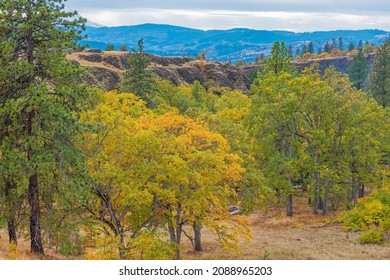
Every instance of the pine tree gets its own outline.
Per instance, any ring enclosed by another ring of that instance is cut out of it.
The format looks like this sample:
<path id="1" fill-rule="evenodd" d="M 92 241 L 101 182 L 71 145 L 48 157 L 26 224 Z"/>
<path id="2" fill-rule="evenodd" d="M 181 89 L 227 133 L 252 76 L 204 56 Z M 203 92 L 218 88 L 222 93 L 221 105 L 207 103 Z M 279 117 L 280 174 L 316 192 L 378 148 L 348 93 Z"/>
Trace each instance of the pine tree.
<path id="1" fill-rule="evenodd" d="M 284 42 L 280 44 L 277 40 L 273 46 L 271 52 L 272 56 L 270 57 L 266 60 L 266 64 L 264 70 L 265 72 L 269 71 L 273 71 L 276 75 L 284 71 L 288 72 L 293 71 L 293 67 L 291 65 L 291 57 L 289 54 Z"/>
<path id="2" fill-rule="evenodd" d="M 301 54 L 300 48 L 298 46 L 296 49 L 296 56 L 300 56 Z"/>
<path id="3" fill-rule="evenodd" d="M 348 69 L 348 71 L 349 77 L 351 81 L 357 89 L 361 89 L 363 88 L 367 78 L 369 69 L 368 64 L 362 50 L 361 48 L 358 53 L 354 58 L 352 64 Z"/>
<path id="4" fill-rule="evenodd" d="M 121 52 L 127 52 L 128 51 L 127 46 L 123 44 L 123 45 L 120 46 L 119 49 Z"/>
<path id="5" fill-rule="evenodd" d="M 81 141 L 80 126 L 77 122 L 78 113 L 82 108 L 88 95 L 87 88 L 76 81 L 81 71 L 65 59 L 65 52 L 76 47 L 76 41 L 80 39 L 85 20 L 78 17 L 76 12 L 66 12 L 63 0 L 31 0 L 7 1 L 1 0 L 0 8 L 0 120 L 2 124 L 0 130 L 0 172 L 1 176 L 0 188 L 4 187 L 3 183 L 14 188 L 12 192 L 22 194 L 27 197 L 29 208 L 29 227 L 32 252 L 40 255 L 44 254 L 41 216 L 45 214 L 42 212 L 43 197 L 49 198 L 47 203 L 53 203 L 50 198 L 57 197 L 59 200 L 52 204 L 53 210 L 63 206 L 67 203 L 68 210 L 72 209 L 70 201 L 80 194 L 82 185 L 80 179 L 84 169 L 82 154 L 77 147 L 77 143 Z"/>
<path id="6" fill-rule="evenodd" d="M 324 46 L 324 52 L 330 53 L 332 48 L 331 49 L 331 44 L 330 46 L 329 42 L 326 42 Z"/>
<path id="7" fill-rule="evenodd" d="M 293 52 L 291 44 L 288 49 L 288 52 L 291 57 L 293 57 Z"/>
<path id="8" fill-rule="evenodd" d="M 355 49 L 355 45 L 351 42 L 348 46 L 348 51 L 351 51 Z"/>
<path id="9" fill-rule="evenodd" d="M 123 92 L 133 93 L 145 101 L 149 107 L 153 107 L 153 98 L 155 94 L 156 90 L 156 84 L 155 80 L 151 71 L 147 69 L 151 62 L 151 58 L 144 50 L 143 39 L 138 40 L 138 51 L 132 48 L 130 53 L 129 62 L 129 68 L 124 74 L 120 91 Z"/>
<path id="10" fill-rule="evenodd" d="M 105 49 L 105 51 L 114 51 L 115 48 L 113 44 L 108 44 Z"/>
<path id="11" fill-rule="evenodd" d="M 344 38 L 340 37 L 338 39 L 338 49 L 342 51 L 344 50 L 344 46 L 343 39 Z"/>
<path id="12" fill-rule="evenodd" d="M 313 42 L 309 42 L 308 44 L 307 51 L 312 54 L 314 53 L 314 49 Z"/>
<path id="13" fill-rule="evenodd" d="M 302 55 L 303 55 L 308 52 L 308 48 L 306 44 L 305 44 L 302 49 Z"/>
<path id="14" fill-rule="evenodd" d="M 336 48 L 337 47 L 336 38 L 332 38 L 331 49 L 332 50 Z"/>
<path id="15" fill-rule="evenodd" d="M 371 72 L 369 78 L 369 86 L 368 86 L 370 94 L 374 97 L 377 102 L 384 107 L 390 106 L 390 40 L 388 40 L 380 47 Z"/>
<path id="16" fill-rule="evenodd" d="M 363 49 L 363 44 L 362 40 L 359 40 L 357 49 Z"/>

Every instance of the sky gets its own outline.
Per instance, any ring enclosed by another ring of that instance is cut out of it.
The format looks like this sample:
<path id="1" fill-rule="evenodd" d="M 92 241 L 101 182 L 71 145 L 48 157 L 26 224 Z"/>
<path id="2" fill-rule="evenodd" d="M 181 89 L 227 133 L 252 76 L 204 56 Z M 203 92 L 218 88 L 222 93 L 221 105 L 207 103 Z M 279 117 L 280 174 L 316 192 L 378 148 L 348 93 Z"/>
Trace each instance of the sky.
<path id="1" fill-rule="evenodd" d="M 168 24 L 206 30 L 215 29 L 229 29 L 238 27 L 262 30 L 285 30 L 299 32 L 344 29 L 354 30 L 361 29 L 379 29 L 390 31 L 390 0 L 295 0 L 273 0 L 269 1 L 257 0 L 135 0 L 67 0 L 66 5 L 68 10 L 77 10 L 81 16 L 86 17 L 89 21 L 106 26 L 134 25 L 146 23 Z"/>

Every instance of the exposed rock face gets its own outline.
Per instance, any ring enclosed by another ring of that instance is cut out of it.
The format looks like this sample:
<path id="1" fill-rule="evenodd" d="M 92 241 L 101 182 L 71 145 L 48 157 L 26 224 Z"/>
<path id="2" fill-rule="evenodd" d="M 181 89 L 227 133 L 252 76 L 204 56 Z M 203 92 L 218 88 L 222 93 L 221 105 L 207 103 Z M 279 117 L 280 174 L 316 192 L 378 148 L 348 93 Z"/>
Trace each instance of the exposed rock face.
<path id="1" fill-rule="evenodd" d="M 240 90 L 244 92 L 248 91 L 251 82 L 245 70 L 229 64 L 212 61 L 203 60 L 199 60 L 183 57 L 165 57 L 151 56 L 152 60 L 150 69 L 158 78 L 170 81 L 173 85 L 178 85 L 182 84 L 187 85 L 191 84 L 197 80 L 204 86 L 208 80 L 213 80 L 218 85 Z M 110 90 L 118 87 L 121 77 L 126 69 L 129 67 L 128 62 L 129 53 L 123 52 L 103 52 L 99 50 L 87 50 L 89 51 L 77 52 L 68 55 L 68 59 L 88 69 L 87 73 L 83 76 L 83 81 L 106 90 Z"/>
<path id="2" fill-rule="evenodd" d="M 191 85 L 194 81 L 198 81 L 205 86 L 207 81 L 212 80 L 219 86 L 227 87 L 240 90 L 246 94 L 249 90 L 251 82 L 250 77 L 253 72 L 261 71 L 261 65 L 251 65 L 242 67 L 238 67 L 230 64 L 204 60 L 200 60 L 184 57 L 161 57 L 151 55 L 152 64 L 151 62 L 150 70 L 155 73 L 157 78 L 170 81 L 173 85 Z M 118 87 L 122 76 L 124 72 L 129 66 L 128 61 L 129 53 L 112 51 L 108 52 L 103 52 L 99 50 L 92 49 L 81 52 L 75 52 L 68 55 L 68 59 L 73 63 L 78 64 L 88 69 L 82 80 L 87 83 L 100 88 L 106 91 L 114 89 Z M 331 58 L 313 59 L 292 62 L 300 70 L 311 65 L 313 63 L 318 63 L 322 72 L 328 67 L 333 65 L 339 72 L 346 73 L 353 60 L 353 57 L 335 57 Z M 375 54 L 371 53 L 366 56 L 370 66 L 375 58 Z"/>
<path id="3" fill-rule="evenodd" d="M 294 61 L 293 64 L 300 70 L 310 66 L 310 65 L 314 63 L 318 63 L 320 68 L 321 73 L 322 72 L 327 68 L 331 66 L 334 66 L 336 70 L 342 73 L 347 73 L 347 68 L 351 65 L 353 61 L 353 57 L 349 56 L 345 56 L 341 57 L 332 57 L 330 58 L 312 59 L 298 61 Z M 369 65 L 372 65 L 375 59 L 376 54 L 374 53 L 370 53 L 365 56 Z"/>

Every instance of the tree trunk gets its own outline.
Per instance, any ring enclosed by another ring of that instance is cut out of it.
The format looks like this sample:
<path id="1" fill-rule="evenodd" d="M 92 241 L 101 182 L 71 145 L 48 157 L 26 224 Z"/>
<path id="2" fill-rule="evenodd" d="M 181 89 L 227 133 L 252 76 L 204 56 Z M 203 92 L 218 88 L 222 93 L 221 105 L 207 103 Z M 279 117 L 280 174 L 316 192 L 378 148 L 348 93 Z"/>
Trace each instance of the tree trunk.
<path id="1" fill-rule="evenodd" d="M 320 201 L 320 194 L 319 196 L 320 191 L 320 187 L 319 176 L 318 172 L 315 172 L 314 176 L 315 180 L 314 188 L 313 199 L 313 212 L 314 214 L 318 214 L 318 212 Z"/>
<path id="2" fill-rule="evenodd" d="M 323 207 L 322 211 L 323 209 L 322 213 L 323 215 L 327 215 L 328 213 L 328 201 L 329 195 L 328 191 L 326 191 L 324 196 L 323 203 Z"/>
<path id="3" fill-rule="evenodd" d="M 7 216 L 7 223 L 9 239 L 9 243 L 13 243 L 17 244 L 17 237 L 15 225 L 15 204 L 14 199 L 11 195 L 10 192 L 12 188 L 12 185 L 8 182 L 6 182 L 5 194 L 7 199 L 8 202 L 9 200 L 9 213 Z"/>
<path id="4" fill-rule="evenodd" d="M 194 235 L 194 250 L 200 252 L 198 251 L 202 251 L 201 233 L 202 226 L 197 224 L 195 221 L 193 225 Z"/>
<path id="5" fill-rule="evenodd" d="M 352 195 L 353 199 L 353 203 L 354 205 L 357 204 L 359 190 L 357 186 L 356 187 L 356 183 L 353 188 L 353 192 Z"/>
<path id="6" fill-rule="evenodd" d="M 15 223 L 14 217 L 11 217 L 13 218 L 7 220 L 8 231 L 9 237 L 9 243 L 13 243 L 17 244 L 17 236 L 16 232 Z"/>
<path id="7" fill-rule="evenodd" d="M 287 196 L 286 200 L 287 204 L 286 211 L 287 216 L 293 216 L 293 199 L 292 194 L 291 194 Z"/>
<path id="8" fill-rule="evenodd" d="M 104 205 L 108 211 L 108 212 L 111 222 L 110 228 L 114 231 L 115 237 L 120 237 L 118 249 L 118 255 L 120 259 L 124 259 L 125 244 L 123 228 L 120 222 L 120 218 L 118 218 L 112 206 L 110 195 L 105 192 L 107 192 L 102 186 L 98 186 L 97 193 L 101 201 L 102 205 Z"/>
<path id="9" fill-rule="evenodd" d="M 168 225 L 168 229 L 170 237 L 171 244 L 172 243 L 176 243 L 176 233 L 174 228 L 170 225 Z"/>
<path id="10" fill-rule="evenodd" d="M 28 197 L 30 208 L 30 228 L 31 248 L 31 252 L 36 254 L 43 255 L 44 251 L 42 241 L 40 221 L 39 191 L 38 175 L 35 169 L 33 173 L 29 178 Z M 33 26 L 30 26 L 27 31 L 27 62 L 32 66 L 34 66 L 34 47 L 33 30 Z M 30 139 L 34 137 L 33 124 L 34 119 L 36 114 L 35 109 L 31 109 L 28 113 L 28 119 L 27 128 L 28 136 Z M 32 3 L 30 1 L 27 13 L 27 19 L 31 25 L 32 15 L 31 8 Z M 30 145 L 28 148 L 28 161 L 31 162 L 33 158 L 33 150 Z M 29 85 L 33 84 L 35 77 L 34 72 L 29 78 Z"/>
<path id="11" fill-rule="evenodd" d="M 181 256 L 180 248 L 181 238 L 181 234 L 182 226 L 178 226 L 176 229 L 172 226 L 170 225 L 169 224 L 168 229 L 170 235 L 170 239 L 171 243 L 175 244 L 177 247 L 175 251 L 176 253 L 176 260 L 180 260 Z"/>
<path id="12" fill-rule="evenodd" d="M 29 178 L 28 199 L 30 207 L 30 226 L 31 248 L 31 252 L 36 254 L 43 255 L 44 251 L 42 243 L 40 221 L 40 212 L 39 199 L 38 178 L 38 174 L 34 174 Z"/>
<path id="13" fill-rule="evenodd" d="M 177 226 L 176 231 L 176 241 L 177 245 L 176 254 L 176 260 L 180 260 L 181 258 L 181 252 L 180 248 L 181 240 L 182 228 L 181 217 L 181 213 L 182 207 L 181 209 L 181 205 L 179 202 L 176 217 L 176 222 Z"/>
<path id="14" fill-rule="evenodd" d="M 178 203 L 176 211 L 176 218 L 175 216 L 176 222 L 176 229 L 172 224 L 168 224 L 168 229 L 170 237 L 170 241 L 177 246 L 176 251 L 176 260 L 179 260 L 181 257 L 181 253 L 180 248 L 181 240 L 182 228 L 181 215 L 182 207 L 180 203 Z"/>
<path id="15" fill-rule="evenodd" d="M 357 184 L 357 180 L 355 176 L 356 172 L 355 164 L 352 161 L 349 166 L 349 167 L 351 174 L 350 182 L 351 184 L 351 195 L 349 201 L 350 204 L 356 204 L 357 202 L 358 194 L 359 190 Z M 353 155 L 352 156 L 353 158 Z"/>
<path id="16" fill-rule="evenodd" d="M 118 253 L 121 260 L 125 259 L 124 258 L 125 246 L 123 233 L 120 233 L 120 246 L 118 248 Z"/>
<path id="17" fill-rule="evenodd" d="M 324 204 L 323 205 L 323 200 L 321 196 L 318 196 L 318 208 L 319 210 L 323 210 Z"/>
<path id="18" fill-rule="evenodd" d="M 364 193 L 365 189 L 364 184 L 361 184 L 361 186 L 359 190 L 359 196 L 357 197 L 361 198 L 364 198 Z"/>
<path id="19" fill-rule="evenodd" d="M 41 234 L 40 219 L 39 193 L 38 175 L 35 171 L 35 173 L 29 177 L 28 198 L 29 203 L 30 207 L 30 230 L 31 248 L 31 252 L 37 254 L 43 255 L 44 253 Z M 34 135 L 33 130 L 33 120 L 35 117 L 35 110 L 31 110 L 28 115 L 28 134 L 31 139 Z M 32 162 L 33 154 L 31 145 L 28 150 L 28 160 Z"/>

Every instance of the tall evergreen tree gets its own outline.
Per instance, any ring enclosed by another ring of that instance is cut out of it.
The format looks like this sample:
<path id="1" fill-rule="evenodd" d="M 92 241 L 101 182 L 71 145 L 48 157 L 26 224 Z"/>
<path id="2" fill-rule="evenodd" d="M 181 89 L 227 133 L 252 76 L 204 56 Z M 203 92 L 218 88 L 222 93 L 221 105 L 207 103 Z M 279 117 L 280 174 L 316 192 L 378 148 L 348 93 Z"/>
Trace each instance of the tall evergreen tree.
<path id="1" fill-rule="evenodd" d="M 337 48 L 336 38 L 332 38 L 331 49 L 332 50 L 336 48 Z"/>
<path id="2" fill-rule="evenodd" d="M 291 65 L 291 57 L 288 52 L 288 50 L 285 45 L 284 42 L 280 43 L 277 40 L 272 47 L 271 54 L 273 55 L 267 59 L 266 62 L 264 70 L 265 72 L 269 71 L 273 71 L 276 75 L 284 71 L 290 72 L 294 69 Z"/>
<path id="3" fill-rule="evenodd" d="M 338 49 L 342 51 L 344 50 L 344 46 L 343 39 L 344 38 L 340 37 L 338 39 Z"/>
<path id="4" fill-rule="evenodd" d="M 294 69 L 291 65 L 291 57 L 289 54 L 284 42 L 280 43 L 276 41 L 273 46 L 271 52 L 272 56 L 267 59 L 266 62 L 265 68 L 265 72 L 269 71 L 273 71 L 276 75 L 284 71 L 290 72 Z"/>
<path id="5" fill-rule="evenodd" d="M 114 51 L 115 47 L 113 44 L 108 44 L 105 49 L 105 51 Z"/>
<path id="6" fill-rule="evenodd" d="M 354 58 L 352 63 L 348 70 L 349 77 L 351 81 L 357 89 L 363 89 L 365 83 L 367 79 L 369 69 L 368 64 L 365 57 L 363 52 L 360 48 L 358 53 Z"/>
<path id="7" fill-rule="evenodd" d="M 77 121 L 78 113 L 81 109 L 88 94 L 87 88 L 76 81 L 81 71 L 66 60 L 65 51 L 76 48 L 76 41 L 80 38 L 85 20 L 78 17 L 76 12 L 66 12 L 63 0 L 26 0 L 10 1 L 0 0 L 0 124 L 0 188 L 12 188 L 13 195 L 18 193 L 27 198 L 29 206 L 29 227 L 32 253 L 44 255 L 41 215 L 43 215 L 42 203 L 43 197 L 50 198 L 56 196 L 60 200 L 50 206 L 58 207 L 67 203 L 68 210 L 72 208 L 70 200 L 82 192 L 81 188 L 82 184 L 78 179 L 84 171 L 84 160 L 76 144 L 81 140 L 80 127 Z"/>
<path id="8" fill-rule="evenodd" d="M 331 44 L 328 42 L 326 42 L 324 46 L 324 52 L 330 53 L 332 48 L 331 49 Z"/>
<path id="9" fill-rule="evenodd" d="M 371 95 L 375 98 L 378 103 L 384 107 L 390 106 L 390 40 L 388 40 L 380 47 L 371 72 L 369 78 L 369 91 Z"/>
<path id="10" fill-rule="evenodd" d="M 293 57 L 293 52 L 291 44 L 288 49 L 288 52 L 291 57 Z"/>
<path id="11" fill-rule="evenodd" d="M 305 44 L 302 49 L 302 55 L 303 55 L 308 52 L 308 48 L 306 44 Z"/>
<path id="12" fill-rule="evenodd" d="M 312 54 L 314 53 L 314 49 L 313 42 L 309 42 L 307 47 L 307 51 Z"/>
<path id="13" fill-rule="evenodd" d="M 296 56 L 300 56 L 301 54 L 300 48 L 298 47 L 297 46 L 296 52 Z"/>
<path id="14" fill-rule="evenodd" d="M 363 44 L 362 40 L 359 40 L 358 44 L 357 49 L 363 49 Z"/>
<path id="15" fill-rule="evenodd" d="M 351 42 L 348 46 L 348 51 L 351 51 L 355 49 L 355 45 Z"/>
<path id="16" fill-rule="evenodd" d="M 156 83 L 152 73 L 148 68 L 151 62 L 150 56 L 144 51 L 143 39 L 138 40 L 138 50 L 132 48 L 130 53 L 129 62 L 129 69 L 125 72 L 120 90 L 122 92 L 134 93 L 135 94 L 146 102 L 147 102 L 148 107 L 152 107 L 153 98 L 155 94 L 156 90 Z"/>

